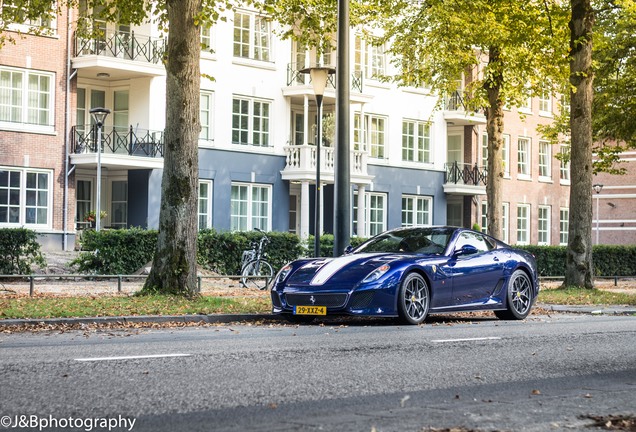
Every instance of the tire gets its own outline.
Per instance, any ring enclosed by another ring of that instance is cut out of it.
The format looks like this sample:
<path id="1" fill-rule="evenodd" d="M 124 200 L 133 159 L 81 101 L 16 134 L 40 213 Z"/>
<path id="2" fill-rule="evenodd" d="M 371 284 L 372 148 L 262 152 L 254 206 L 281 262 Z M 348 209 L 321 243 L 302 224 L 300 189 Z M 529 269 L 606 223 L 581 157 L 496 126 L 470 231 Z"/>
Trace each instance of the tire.
<path id="1" fill-rule="evenodd" d="M 255 259 L 245 264 L 241 272 L 241 284 L 247 288 L 256 288 L 263 290 L 267 288 L 273 277 L 273 270 L 271 266 L 267 261 Z M 259 277 L 248 277 L 250 276 L 261 276 Z"/>
<path id="2" fill-rule="evenodd" d="M 401 321 L 407 324 L 416 325 L 421 324 L 427 317 L 430 305 L 430 290 L 424 278 L 417 273 L 413 273 L 408 274 L 401 283 L 398 295 L 398 312 Z"/>
<path id="3" fill-rule="evenodd" d="M 508 283 L 507 295 L 506 302 L 508 307 L 504 310 L 495 311 L 495 315 L 499 318 L 505 320 L 522 320 L 526 318 L 530 312 L 533 301 L 533 289 L 531 281 L 527 274 L 522 270 L 516 270 L 512 275 Z"/>

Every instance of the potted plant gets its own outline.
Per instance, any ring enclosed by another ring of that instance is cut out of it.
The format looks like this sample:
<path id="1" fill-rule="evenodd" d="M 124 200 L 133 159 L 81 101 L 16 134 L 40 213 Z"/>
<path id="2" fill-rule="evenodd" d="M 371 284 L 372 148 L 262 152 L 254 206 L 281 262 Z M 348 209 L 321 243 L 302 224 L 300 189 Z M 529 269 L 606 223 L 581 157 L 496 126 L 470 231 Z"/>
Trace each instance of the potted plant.
<path id="1" fill-rule="evenodd" d="M 84 221 L 89 223 L 91 227 L 95 227 L 96 219 L 96 212 L 93 210 L 89 211 L 84 217 Z M 102 220 L 107 217 L 107 212 L 105 211 L 100 211 L 100 219 Z"/>

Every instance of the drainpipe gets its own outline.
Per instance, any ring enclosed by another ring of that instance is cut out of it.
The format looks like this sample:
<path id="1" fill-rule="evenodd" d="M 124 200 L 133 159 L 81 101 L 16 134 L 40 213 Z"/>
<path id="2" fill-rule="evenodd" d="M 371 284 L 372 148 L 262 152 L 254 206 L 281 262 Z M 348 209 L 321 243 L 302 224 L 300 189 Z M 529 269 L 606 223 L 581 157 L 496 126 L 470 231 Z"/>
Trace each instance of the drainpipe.
<path id="1" fill-rule="evenodd" d="M 70 116 L 70 100 L 71 96 L 70 89 L 71 82 L 77 74 L 75 70 L 71 75 L 71 50 L 72 18 L 72 10 L 70 4 L 67 7 L 67 27 L 66 72 L 65 105 L 64 134 L 65 155 L 64 168 L 65 176 L 64 174 L 63 215 L 63 251 L 68 251 L 68 212 L 69 176 L 73 170 L 69 171 L 69 162 L 70 158 L 69 153 Z"/>

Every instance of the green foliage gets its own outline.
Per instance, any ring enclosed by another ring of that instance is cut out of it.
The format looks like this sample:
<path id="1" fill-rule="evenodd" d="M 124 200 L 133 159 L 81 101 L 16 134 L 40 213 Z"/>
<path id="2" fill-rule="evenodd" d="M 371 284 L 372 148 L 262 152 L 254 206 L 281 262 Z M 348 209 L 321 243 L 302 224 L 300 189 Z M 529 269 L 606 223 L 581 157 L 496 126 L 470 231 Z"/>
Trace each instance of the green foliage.
<path id="1" fill-rule="evenodd" d="M 0 274 L 5 274 L 9 275 L 16 274 L 27 274 L 31 273 L 31 265 L 35 264 L 42 267 L 46 265 L 46 262 L 40 251 L 40 245 L 37 241 L 37 235 L 34 231 L 23 228 L 0 228 Z"/>
<path id="2" fill-rule="evenodd" d="M 263 235 L 257 231 L 241 232 L 219 232 L 212 229 L 200 231 L 198 237 L 198 264 L 217 273 L 227 275 L 235 275 L 240 274 L 242 252 L 250 248 L 252 242 L 258 242 Z M 271 264 L 275 271 L 291 261 L 305 254 L 305 250 L 298 236 L 290 233 L 274 232 L 267 232 L 271 242 L 265 247 L 265 258 Z"/>
<path id="3" fill-rule="evenodd" d="M 596 276 L 636 276 L 636 246 L 601 245 L 597 245 L 593 247 L 593 257 L 594 271 Z M 567 250 L 566 246 L 547 246 L 525 245 L 527 246 L 516 246 L 533 254 L 536 258 L 540 276 L 563 276 L 565 273 Z"/>
<path id="4" fill-rule="evenodd" d="M 80 272 L 117 275 L 133 274 L 152 259 L 156 247 L 157 237 L 157 231 L 136 228 L 116 230 L 84 230 L 81 239 L 82 252 L 71 264 L 77 267 Z"/>

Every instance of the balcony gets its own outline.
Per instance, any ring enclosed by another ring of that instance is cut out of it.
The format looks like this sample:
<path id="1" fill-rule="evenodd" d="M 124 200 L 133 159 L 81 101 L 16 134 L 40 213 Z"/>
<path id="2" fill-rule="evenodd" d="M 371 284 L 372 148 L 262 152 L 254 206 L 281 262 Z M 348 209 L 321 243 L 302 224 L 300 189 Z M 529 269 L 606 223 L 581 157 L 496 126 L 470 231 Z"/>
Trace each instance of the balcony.
<path id="1" fill-rule="evenodd" d="M 304 181 L 315 182 L 316 176 L 317 153 L 315 145 L 294 145 L 283 147 L 286 154 L 286 166 L 281 172 L 283 180 L 296 181 Z M 356 150 L 351 150 L 350 162 L 351 166 L 350 170 L 351 182 L 358 184 L 370 184 L 374 176 L 369 175 L 367 171 L 367 161 L 368 155 L 366 151 Z M 335 161 L 335 148 L 331 147 L 320 147 L 320 153 L 321 164 L 320 169 L 321 181 L 325 183 L 334 183 Z"/>
<path id="2" fill-rule="evenodd" d="M 152 131 L 130 127 L 126 129 L 113 127 L 103 128 L 101 152 L 101 165 L 109 167 L 127 169 L 156 169 L 163 168 L 163 154 L 164 148 L 162 131 Z M 97 128 L 93 125 L 79 125 L 72 127 L 71 136 L 70 158 L 72 164 L 87 167 L 97 166 Z"/>
<path id="3" fill-rule="evenodd" d="M 290 63 L 287 67 L 287 88 L 283 89 L 284 96 L 309 96 L 314 97 L 313 88 L 311 84 L 311 80 L 309 74 L 300 72 L 306 66 L 295 63 Z M 350 82 L 350 96 L 351 102 L 360 103 L 365 103 L 371 101 L 372 97 L 363 93 L 363 75 L 360 71 L 351 73 Z M 325 97 L 335 98 L 336 78 L 336 74 L 329 75 L 325 95 Z"/>
<path id="4" fill-rule="evenodd" d="M 88 37 L 75 36 L 75 56 L 72 60 L 73 66 L 84 76 L 93 78 L 98 76 L 112 80 L 148 76 L 161 76 L 165 75 L 163 60 L 166 48 L 166 39 L 140 35 L 133 32 L 105 31 L 102 36 Z"/>
<path id="5" fill-rule="evenodd" d="M 444 187 L 444 193 L 451 195 L 486 195 L 487 172 L 485 168 L 477 165 L 461 164 L 454 162 L 446 165 Z"/>
<path id="6" fill-rule="evenodd" d="M 448 97 L 444 98 L 444 107 L 443 112 L 444 118 L 449 125 L 466 126 L 481 124 L 486 124 L 486 118 L 484 115 L 474 111 L 469 111 L 463 98 L 459 91 L 455 91 Z"/>

